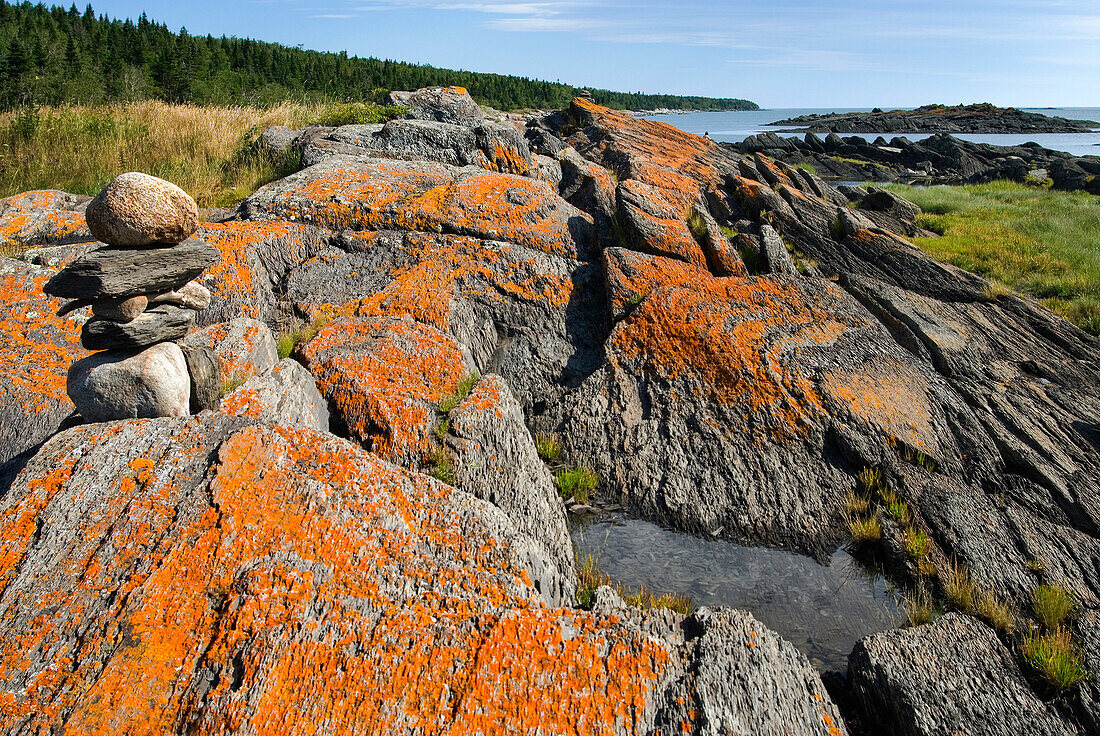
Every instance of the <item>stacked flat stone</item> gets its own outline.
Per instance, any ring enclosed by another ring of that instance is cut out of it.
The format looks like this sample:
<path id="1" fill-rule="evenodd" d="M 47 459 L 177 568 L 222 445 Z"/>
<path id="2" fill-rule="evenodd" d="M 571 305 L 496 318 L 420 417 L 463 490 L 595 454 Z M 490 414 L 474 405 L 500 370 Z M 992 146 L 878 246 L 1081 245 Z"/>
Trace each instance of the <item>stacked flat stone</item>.
<path id="1" fill-rule="evenodd" d="M 172 183 L 135 171 L 118 176 L 87 205 L 86 218 L 90 232 L 105 244 L 60 270 L 43 288 L 48 295 L 74 300 L 62 307 L 62 313 L 90 305 L 92 314 L 81 331 L 82 346 L 97 352 L 71 365 L 67 378 L 67 392 L 82 417 L 88 421 L 179 416 L 216 405 L 220 384 L 218 363 L 210 349 L 177 345 L 193 326 L 197 312 L 210 306 L 210 292 L 195 279 L 218 259 L 217 249 L 192 236 L 198 224 L 197 204 L 187 193 Z"/>

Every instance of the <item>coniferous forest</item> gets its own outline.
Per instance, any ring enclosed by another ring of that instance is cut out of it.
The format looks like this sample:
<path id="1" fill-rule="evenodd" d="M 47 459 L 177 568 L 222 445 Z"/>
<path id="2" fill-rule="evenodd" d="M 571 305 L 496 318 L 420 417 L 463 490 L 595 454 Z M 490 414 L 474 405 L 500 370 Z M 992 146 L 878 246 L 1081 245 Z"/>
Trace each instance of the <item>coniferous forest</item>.
<path id="1" fill-rule="evenodd" d="M 90 4 L 83 10 L 29 3 L 13 4 L 0 0 L 0 109 L 6 110 L 25 105 L 99 104 L 147 99 L 215 105 L 237 104 L 266 105 L 286 100 L 380 100 L 388 91 L 438 85 L 464 85 L 479 103 L 507 110 L 529 108 L 560 108 L 574 96 L 576 89 L 568 85 L 514 76 L 442 69 L 431 66 L 307 50 L 248 39 L 190 35 L 185 28 L 176 33 L 142 15 L 136 22 L 97 15 Z M 619 109 L 657 109 L 732 110 L 757 109 L 756 104 L 743 100 L 591 90 L 595 102 Z"/>

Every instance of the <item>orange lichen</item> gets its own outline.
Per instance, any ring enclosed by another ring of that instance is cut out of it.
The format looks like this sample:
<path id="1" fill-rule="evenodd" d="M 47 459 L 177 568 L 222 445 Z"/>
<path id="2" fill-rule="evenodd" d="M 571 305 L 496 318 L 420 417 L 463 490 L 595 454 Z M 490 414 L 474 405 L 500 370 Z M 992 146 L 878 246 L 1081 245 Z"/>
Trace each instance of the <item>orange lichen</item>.
<path id="1" fill-rule="evenodd" d="M 491 245 L 476 238 L 409 233 L 397 249 L 405 256 L 402 260 L 409 265 L 397 265 L 390 270 L 391 282 L 375 294 L 344 303 L 314 302 L 299 303 L 298 307 L 314 318 L 331 319 L 340 316 L 407 316 L 444 330 L 450 325 L 452 297 L 467 297 L 488 300 L 503 300 L 502 292 L 526 301 L 542 301 L 554 306 L 561 306 L 567 303 L 572 293 L 572 282 L 567 278 L 540 271 L 537 264 L 508 248 Z M 357 237 L 357 246 L 364 248 L 375 247 L 376 233 L 363 233 Z M 349 279 L 355 279 L 357 274 L 348 274 Z"/>
<path id="2" fill-rule="evenodd" d="M 822 409 L 820 396 L 809 377 L 803 374 L 792 355 L 800 348 L 830 344 L 850 328 L 833 317 L 824 305 L 807 299 L 797 280 L 768 278 L 730 279 L 699 275 L 691 285 L 679 283 L 675 274 L 670 285 L 655 289 L 615 330 L 610 341 L 618 355 L 615 359 L 635 362 L 638 367 L 672 381 L 682 376 L 701 387 L 710 398 L 742 410 L 746 422 L 761 426 L 775 438 L 802 436 Z M 646 278 L 660 275 L 651 271 Z"/>
<path id="3" fill-rule="evenodd" d="M 95 471 L 100 507 L 71 531 L 53 521 L 68 505 L 66 477 L 51 480 L 49 494 L 24 494 L 0 520 L 0 537 L 16 548 L 28 546 L 39 523 L 59 546 L 51 569 L 39 571 L 31 589 L 10 590 L 3 616 L 6 634 L 0 648 L 0 678 L 20 683 L 0 700 L 0 724 L 33 733 L 63 722 L 67 733 L 230 733 L 390 734 L 396 731 L 464 736 L 495 731 L 595 734 L 638 731 L 671 657 L 664 642 L 584 613 L 544 609 L 509 551 L 450 488 L 395 469 L 342 441 L 307 431 L 246 426 L 211 449 L 202 445 L 212 419 L 193 418 L 177 432 L 157 464 L 167 471 L 137 483 L 125 463 L 128 446 L 113 448 L 105 466 Z M 215 449 L 217 460 L 207 472 L 190 458 Z M 88 436 L 84 452 L 103 449 L 105 437 Z M 13 525 L 29 514 L 32 524 Z"/>
<path id="4" fill-rule="evenodd" d="M 0 201 L 0 206 L 6 205 L 6 211 L 0 218 L 0 240 L 6 239 L 22 246 L 45 245 L 78 239 L 82 236 L 91 239 L 83 213 L 64 209 L 71 196 L 55 190 L 37 190 L 22 193 Z"/>
<path id="5" fill-rule="evenodd" d="M 419 460 L 430 448 L 429 431 L 435 405 L 444 397 L 453 392 L 468 372 L 457 344 L 450 338 L 428 325 L 400 319 L 341 318 L 328 323 L 301 350 L 301 357 L 317 380 L 322 394 L 336 406 L 345 420 L 352 435 L 384 457 L 409 462 Z"/>
<path id="6" fill-rule="evenodd" d="M 32 276 L 18 272 L 0 272 L 0 299 L 6 307 L 0 317 L 0 374 L 7 385 L 11 400 L 19 401 L 26 412 L 31 413 L 69 403 L 66 392 L 66 377 L 69 365 L 88 354 L 80 345 L 80 324 L 71 318 L 59 318 L 55 314 L 64 301 L 46 297 L 41 291 L 50 275 Z"/>
<path id="7" fill-rule="evenodd" d="M 827 375 L 821 385 L 827 396 L 858 419 L 876 428 L 882 433 L 905 442 L 911 447 L 930 450 L 937 446 L 928 393 L 929 389 L 927 380 L 910 367 L 897 361 L 882 359 L 887 364 L 875 363 L 861 366 L 859 372 Z"/>

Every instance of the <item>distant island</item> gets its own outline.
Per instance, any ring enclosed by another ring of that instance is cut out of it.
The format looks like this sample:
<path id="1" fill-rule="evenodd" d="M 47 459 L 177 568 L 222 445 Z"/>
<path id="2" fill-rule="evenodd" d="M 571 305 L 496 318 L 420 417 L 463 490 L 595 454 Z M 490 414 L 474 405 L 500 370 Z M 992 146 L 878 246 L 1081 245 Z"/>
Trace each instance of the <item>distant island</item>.
<path id="1" fill-rule="evenodd" d="M 82 13 L 77 8 L 0 2 L 0 111 L 31 105 L 99 104 L 149 99 L 205 105 L 271 105 L 287 100 L 385 101 L 389 91 L 437 86 L 464 86 L 478 103 L 503 110 L 564 108 L 579 90 L 571 85 L 516 76 L 437 68 L 433 66 L 315 51 L 248 39 L 190 35 L 184 27 L 178 34 L 142 14 L 136 22 L 96 14 L 90 4 Z M 635 93 L 590 89 L 592 99 L 598 104 L 621 110 L 653 110 L 666 108 L 698 111 L 759 109 L 755 103 L 743 99 Z"/>
<path id="2" fill-rule="evenodd" d="M 870 113 L 857 113 L 812 114 L 773 122 L 777 126 L 799 126 L 801 132 L 827 133 L 970 133 L 987 134 L 1087 133 L 1100 126 L 1098 122 L 1069 119 L 1026 112 L 1013 108 L 1001 108 L 988 103 L 950 106 L 935 104 L 922 106 L 913 110 L 883 111 L 877 108 Z"/>

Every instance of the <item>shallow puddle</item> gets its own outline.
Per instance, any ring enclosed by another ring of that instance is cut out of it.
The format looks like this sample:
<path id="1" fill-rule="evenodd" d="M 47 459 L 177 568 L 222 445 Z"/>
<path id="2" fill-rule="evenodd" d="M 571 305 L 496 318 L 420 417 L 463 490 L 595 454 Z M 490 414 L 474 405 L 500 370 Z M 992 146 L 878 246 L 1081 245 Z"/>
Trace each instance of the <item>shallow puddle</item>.
<path id="1" fill-rule="evenodd" d="M 632 589 L 644 585 L 657 593 L 673 592 L 689 595 L 696 606 L 723 606 L 747 610 L 796 646 L 821 670 L 847 671 L 847 656 L 856 642 L 867 635 L 895 627 L 901 619 L 896 598 L 881 575 L 871 574 L 842 549 L 834 553 L 826 566 L 811 558 L 789 552 L 704 539 L 671 531 L 646 521 L 613 514 L 576 521 L 572 533 L 578 561 L 591 554 L 604 574 Z"/>

